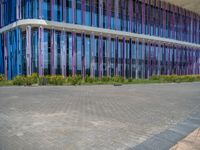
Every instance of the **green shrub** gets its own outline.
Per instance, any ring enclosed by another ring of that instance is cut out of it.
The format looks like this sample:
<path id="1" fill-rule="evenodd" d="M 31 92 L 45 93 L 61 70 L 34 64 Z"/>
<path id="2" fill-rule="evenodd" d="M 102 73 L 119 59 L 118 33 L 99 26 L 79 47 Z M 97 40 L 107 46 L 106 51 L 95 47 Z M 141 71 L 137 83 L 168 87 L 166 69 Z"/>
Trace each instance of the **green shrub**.
<path id="1" fill-rule="evenodd" d="M 95 82 L 95 78 L 93 78 L 87 75 L 85 78 L 85 83 L 94 83 Z"/>
<path id="2" fill-rule="evenodd" d="M 111 80 L 111 78 L 106 76 L 104 76 L 99 80 L 102 82 L 110 82 Z"/>
<path id="3" fill-rule="evenodd" d="M 0 74 L 0 82 L 3 81 L 4 81 L 4 75 Z"/>
<path id="4" fill-rule="evenodd" d="M 150 80 L 157 80 L 161 82 L 169 82 L 169 83 L 173 82 L 177 83 L 184 82 L 191 82 L 198 81 L 198 77 L 195 75 L 179 75 L 181 76 L 177 75 L 163 75 L 159 76 L 154 76 L 150 77 Z M 200 80 L 200 77 L 199 78 Z"/>
<path id="5" fill-rule="evenodd" d="M 150 77 L 149 80 L 159 80 L 160 78 L 160 76 L 158 76 L 154 75 Z"/>
<path id="6" fill-rule="evenodd" d="M 35 80 L 34 82 L 35 78 L 31 76 L 28 76 L 24 77 L 24 79 L 25 83 L 24 81 L 25 85 L 30 86 L 35 83 Z M 36 83 L 37 83 L 37 82 L 36 81 Z"/>
<path id="7" fill-rule="evenodd" d="M 132 78 L 128 78 L 127 82 L 128 80 L 128 83 L 130 83 L 134 80 Z"/>
<path id="8" fill-rule="evenodd" d="M 63 76 L 59 75 L 54 75 L 52 76 L 47 76 L 48 84 L 53 85 L 63 85 L 65 82 L 65 78 Z"/>
<path id="9" fill-rule="evenodd" d="M 73 76 L 69 76 L 67 79 L 67 83 L 71 84 L 72 85 L 81 85 L 82 81 L 82 77 L 80 75 L 77 75 Z"/>
<path id="10" fill-rule="evenodd" d="M 25 77 L 23 76 L 16 76 L 13 80 L 13 85 L 19 85 L 17 86 L 26 85 Z"/>
<path id="11" fill-rule="evenodd" d="M 48 83 L 48 81 L 46 77 L 44 76 L 40 77 L 39 76 L 38 83 L 41 87 L 42 86 L 49 84 Z"/>
<path id="12" fill-rule="evenodd" d="M 116 76 L 112 77 L 112 80 L 113 82 L 122 83 L 124 82 L 124 78 L 120 76 Z"/>
<path id="13" fill-rule="evenodd" d="M 31 77 L 32 79 L 33 84 L 37 84 L 39 79 L 39 77 L 37 73 L 32 73 Z"/>

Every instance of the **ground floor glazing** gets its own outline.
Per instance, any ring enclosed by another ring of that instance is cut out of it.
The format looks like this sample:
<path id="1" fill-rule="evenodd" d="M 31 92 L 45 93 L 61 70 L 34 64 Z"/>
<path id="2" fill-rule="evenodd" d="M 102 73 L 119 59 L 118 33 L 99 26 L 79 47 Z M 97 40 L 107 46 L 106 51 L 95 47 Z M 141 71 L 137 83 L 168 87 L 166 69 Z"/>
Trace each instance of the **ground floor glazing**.
<path id="1" fill-rule="evenodd" d="M 92 77 L 113 76 L 122 76 L 126 78 L 148 78 L 153 75 L 167 75 L 176 74 L 181 75 L 200 74 L 200 49 L 178 45 L 175 45 L 167 43 L 150 41 L 134 38 L 119 37 L 117 36 L 113 37 L 109 35 L 105 36 L 100 34 L 96 35 L 93 33 L 76 33 L 76 31 L 68 32 L 55 30 L 54 28 L 50 29 L 46 29 L 42 27 L 35 28 L 30 26 L 23 28 L 17 28 L 1 34 L 0 37 L 0 73 L 4 74 L 9 79 L 11 79 L 17 75 L 29 75 L 32 73 L 37 73 L 40 75 L 60 75 L 69 76 L 78 74 L 84 77 L 87 75 Z"/>

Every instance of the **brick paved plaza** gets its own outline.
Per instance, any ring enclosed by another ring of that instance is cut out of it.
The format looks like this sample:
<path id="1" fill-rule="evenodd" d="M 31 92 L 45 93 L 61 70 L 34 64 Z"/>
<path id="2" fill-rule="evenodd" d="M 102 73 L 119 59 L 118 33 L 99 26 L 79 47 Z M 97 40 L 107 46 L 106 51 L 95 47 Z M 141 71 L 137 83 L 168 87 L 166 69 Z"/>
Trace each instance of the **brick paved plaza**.
<path id="1" fill-rule="evenodd" d="M 185 83 L 181 84 L 162 84 L 134 85 L 112 86 L 113 85 L 87 86 L 40 87 L 0 87 L 0 150 L 88 150 L 92 149 L 107 150 L 118 150 L 142 149 L 140 145 L 149 139 L 176 126 L 179 123 L 188 118 L 197 122 L 192 127 L 197 127 L 200 123 L 200 83 Z M 169 140 L 163 138 L 161 143 L 177 143 L 177 141 Z M 178 134 L 181 136 L 185 135 L 177 130 L 170 130 Z M 192 117 L 194 113 L 196 116 Z"/>

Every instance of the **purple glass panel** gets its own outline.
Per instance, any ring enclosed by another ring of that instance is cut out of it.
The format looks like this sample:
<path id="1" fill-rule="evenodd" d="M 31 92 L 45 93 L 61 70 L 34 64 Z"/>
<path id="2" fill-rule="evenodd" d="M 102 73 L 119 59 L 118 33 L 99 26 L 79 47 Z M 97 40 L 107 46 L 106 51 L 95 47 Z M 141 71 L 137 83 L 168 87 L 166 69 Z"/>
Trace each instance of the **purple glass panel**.
<path id="1" fill-rule="evenodd" d="M 115 30 L 118 30 L 119 26 L 118 28 L 118 19 L 119 15 L 118 17 L 119 13 L 119 0 L 115 0 L 114 2 L 115 6 L 115 22 L 114 20 L 115 24 Z"/>
<path id="2" fill-rule="evenodd" d="M 99 27 L 102 28 L 103 26 L 103 0 L 99 0 Z"/>
<path id="3" fill-rule="evenodd" d="M 163 35 L 161 36 L 166 37 L 166 8 L 165 10 L 166 6 L 165 8 L 166 3 L 165 2 L 161 2 L 163 3 Z"/>
<path id="4" fill-rule="evenodd" d="M 111 12 L 112 1 L 110 0 L 106 0 L 106 11 L 107 15 L 106 13 L 107 17 L 107 28 L 110 29 L 111 27 L 111 14 L 112 10 Z"/>
<path id="5" fill-rule="evenodd" d="M 7 79 L 8 75 L 8 32 L 4 32 L 4 66 L 5 72 L 4 70 L 5 75 L 5 79 Z"/>
<path id="6" fill-rule="evenodd" d="M 31 26 L 27 26 L 26 29 L 26 58 L 27 62 L 26 63 L 26 67 L 27 75 L 31 75 Z"/>
<path id="7" fill-rule="evenodd" d="M 85 25 L 85 19 L 86 5 L 86 1 L 85 0 L 81 0 L 81 5 L 82 17 L 81 15 L 82 19 L 82 24 Z"/>
<path id="8" fill-rule="evenodd" d="M 63 20 L 62 18 L 63 22 L 66 22 L 66 0 L 62 0 L 62 11 L 63 15 L 62 13 Z"/>
<path id="9" fill-rule="evenodd" d="M 42 9 L 43 0 L 39 0 L 39 19 L 42 19 L 43 18 Z"/>
<path id="10" fill-rule="evenodd" d="M 50 6 L 51 10 L 50 8 L 51 14 L 50 12 L 51 16 L 50 14 L 51 17 L 52 22 L 53 20 L 53 16 L 54 4 L 54 0 L 50 0 Z"/>
<path id="11" fill-rule="evenodd" d="M 94 24 L 94 16 L 93 12 L 94 8 L 94 0 L 90 0 L 90 12 L 91 22 L 91 26 L 94 26 L 93 22 Z"/>
<path id="12" fill-rule="evenodd" d="M 172 38 L 175 39 L 175 6 L 174 5 L 170 5 L 172 6 L 172 14 L 173 12 L 172 19 Z"/>
<path id="13" fill-rule="evenodd" d="M 142 32 L 144 35 L 145 31 L 145 0 L 142 0 Z"/>
<path id="14" fill-rule="evenodd" d="M 76 1 L 74 0 L 72 0 L 72 23 L 75 24 L 76 22 Z"/>
<path id="15" fill-rule="evenodd" d="M 126 31 L 126 1 L 121 1 L 122 15 L 122 31 Z"/>
<path id="16" fill-rule="evenodd" d="M 133 17 L 133 0 L 129 0 L 128 8 L 129 16 L 129 27 L 128 31 L 131 32 L 133 31 L 132 25 L 133 27 L 132 23 Z"/>

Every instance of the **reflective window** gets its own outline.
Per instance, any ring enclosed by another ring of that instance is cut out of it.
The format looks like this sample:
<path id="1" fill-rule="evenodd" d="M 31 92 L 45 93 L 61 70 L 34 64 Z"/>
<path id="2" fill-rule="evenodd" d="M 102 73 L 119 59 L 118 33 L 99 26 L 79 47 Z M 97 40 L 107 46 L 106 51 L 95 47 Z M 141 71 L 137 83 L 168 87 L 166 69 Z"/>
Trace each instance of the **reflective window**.
<path id="1" fill-rule="evenodd" d="M 54 11 L 53 15 L 54 19 L 54 21 L 60 21 L 61 23 L 62 19 L 62 5 L 60 4 L 62 4 L 61 0 L 54 0 L 54 10 L 52 11 Z"/>
<path id="2" fill-rule="evenodd" d="M 32 64 L 32 72 L 38 73 L 38 55 L 39 57 L 38 50 L 38 32 L 37 27 L 36 29 L 32 29 L 32 33 L 31 35 L 32 37 L 31 38 L 32 42 L 31 40 L 32 52 L 32 62 L 31 60 Z"/>
<path id="3" fill-rule="evenodd" d="M 50 31 L 48 30 L 44 30 L 44 74 L 46 75 L 50 74 L 50 61 L 51 47 L 51 42 Z"/>
<path id="4" fill-rule="evenodd" d="M 51 18 L 51 11 L 50 4 L 50 0 L 43 0 L 43 6 L 42 4 L 43 10 L 43 18 L 46 20 L 50 20 Z"/>

